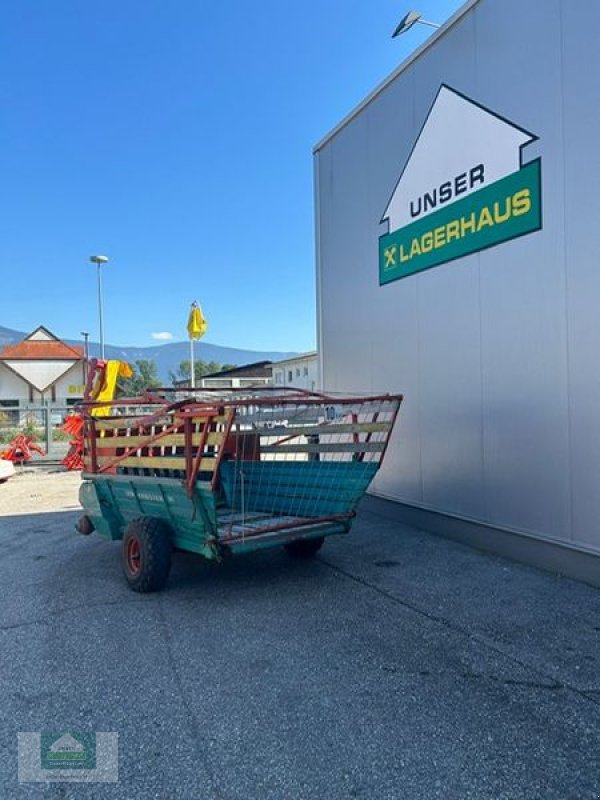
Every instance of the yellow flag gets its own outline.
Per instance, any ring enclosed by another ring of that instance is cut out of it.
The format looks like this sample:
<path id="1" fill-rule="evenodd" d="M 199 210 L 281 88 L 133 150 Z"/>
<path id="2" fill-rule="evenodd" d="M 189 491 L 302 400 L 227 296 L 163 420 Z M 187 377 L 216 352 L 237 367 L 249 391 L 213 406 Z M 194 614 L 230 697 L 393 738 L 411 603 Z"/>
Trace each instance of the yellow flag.
<path id="1" fill-rule="evenodd" d="M 193 303 L 190 312 L 187 325 L 188 334 L 190 339 L 199 339 L 204 335 L 207 329 L 207 322 L 202 312 L 201 307 L 198 306 L 197 303 Z"/>

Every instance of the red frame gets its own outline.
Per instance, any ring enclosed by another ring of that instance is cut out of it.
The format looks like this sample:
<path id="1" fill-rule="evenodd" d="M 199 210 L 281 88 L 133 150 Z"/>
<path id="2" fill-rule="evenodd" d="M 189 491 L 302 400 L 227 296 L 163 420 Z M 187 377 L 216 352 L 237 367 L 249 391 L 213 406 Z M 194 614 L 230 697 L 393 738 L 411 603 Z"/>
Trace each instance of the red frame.
<path id="1" fill-rule="evenodd" d="M 283 391 L 275 386 L 225 390 L 221 388 L 195 390 L 220 395 L 217 403 L 188 398 L 170 403 L 160 392 L 176 392 L 182 389 L 152 389 L 140 397 L 98 402 L 90 398 L 97 375 L 103 377 L 104 361 L 91 360 L 84 400 L 80 405 L 85 420 L 84 429 L 85 443 L 89 448 L 91 474 L 103 474 L 113 470 L 121 462 L 137 451 L 151 446 L 161 439 L 174 433 L 180 433 L 183 427 L 185 462 L 185 484 L 188 494 L 192 495 L 204 454 L 204 449 L 214 418 L 225 414 L 226 409 L 235 409 L 228 416 L 223 433 L 223 443 L 227 442 L 236 417 L 235 408 L 242 406 L 255 406 L 274 405 L 273 393 L 277 396 L 277 404 L 282 406 L 305 405 L 311 406 L 328 404 L 346 406 L 366 402 L 396 402 L 395 407 L 379 462 L 383 461 L 403 398 L 402 394 L 386 394 L 343 397 L 295 388 Z M 144 427 L 169 414 L 172 422 L 166 430 L 150 435 L 144 444 L 128 447 L 126 451 L 99 468 L 97 460 L 98 441 L 96 423 L 98 419 L 104 421 L 123 420 L 123 427 Z M 351 519 L 355 511 L 319 518 L 313 518 L 291 524 L 283 523 L 252 529 L 244 534 L 244 538 L 291 528 L 298 528 Z M 88 413 L 96 406 L 132 406 L 149 404 L 161 406 L 158 410 L 144 416 L 107 416 L 97 418 Z M 193 452 L 193 418 L 202 418 L 204 422 L 201 439 L 195 456 Z M 214 491 L 218 476 L 218 467 L 226 447 L 220 447 L 216 455 L 211 487 Z M 232 541 L 239 537 L 225 536 L 222 541 Z M 261 396 L 245 396 L 254 391 L 259 391 Z M 233 395 L 229 400 L 221 396 L 227 393 Z M 380 412 L 373 412 L 375 421 Z M 294 437 L 283 437 L 282 442 Z M 368 434 L 366 441 L 370 441 L 372 435 Z M 355 441 L 359 434 L 354 434 Z"/>

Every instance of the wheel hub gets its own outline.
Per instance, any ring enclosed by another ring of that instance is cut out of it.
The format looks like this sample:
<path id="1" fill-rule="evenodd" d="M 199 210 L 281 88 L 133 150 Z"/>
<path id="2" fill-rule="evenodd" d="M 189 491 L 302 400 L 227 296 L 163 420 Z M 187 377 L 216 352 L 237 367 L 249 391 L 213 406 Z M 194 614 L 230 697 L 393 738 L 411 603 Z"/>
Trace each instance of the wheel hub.
<path id="1" fill-rule="evenodd" d="M 139 574 L 141 570 L 141 550 L 139 540 L 132 538 L 127 542 L 127 565 L 130 572 L 134 577 Z"/>

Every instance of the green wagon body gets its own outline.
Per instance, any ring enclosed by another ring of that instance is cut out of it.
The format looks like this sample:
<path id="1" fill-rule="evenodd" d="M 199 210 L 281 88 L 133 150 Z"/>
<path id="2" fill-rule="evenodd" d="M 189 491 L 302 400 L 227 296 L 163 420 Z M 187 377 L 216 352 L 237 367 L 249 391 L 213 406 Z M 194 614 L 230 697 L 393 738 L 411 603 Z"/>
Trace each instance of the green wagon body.
<path id="1" fill-rule="evenodd" d="M 243 516 L 246 535 L 238 538 L 232 535 L 231 526 L 232 517 L 241 523 L 241 514 L 232 513 L 232 508 L 239 508 L 241 489 L 239 484 L 234 490 L 233 463 L 228 461 L 222 465 L 223 477 L 223 500 L 212 490 L 210 484 L 196 483 L 191 497 L 180 479 L 121 475 L 99 476 L 87 474 L 80 490 L 80 500 L 97 532 L 112 540 L 121 540 L 129 522 L 144 516 L 159 518 L 168 523 L 172 531 L 174 546 L 178 549 L 197 553 L 209 559 L 219 558 L 224 550 L 248 551 L 262 547 L 279 545 L 288 538 L 308 538 L 350 531 L 353 511 L 367 488 L 375 469 L 354 471 L 350 462 L 342 473 L 335 476 L 336 486 L 324 494 L 321 481 L 326 481 L 337 465 L 327 462 L 309 462 L 293 464 L 273 462 L 272 479 L 278 483 L 285 479 L 303 487 L 303 493 L 279 497 L 275 503 L 272 498 L 260 493 L 259 480 L 250 481 L 246 512 Z M 277 528 L 252 536 L 252 526 Z M 347 513 L 349 518 L 319 521 Z M 312 516 L 305 516 L 307 506 Z"/>
<path id="2" fill-rule="evenodd" d="M 356 508 L 382 461 L 402 397 L 396 395 L 365 398 L 333 397 L 288 390 L 285 394 L 246 391 L 243 395 L 233 392 L 217 396 L 205 395 L 172 402 L 155 396 L 115 404 L 108 416 L 85 415 L 85 468 L 79 497 L 86 514 L 79 526 L 83 533 L 93 530 L 111 540 L 122 540 L 140 520 L 160 520 L 160 531 L 167 531 L 171 546 L 215 561 L 228 554 L 311 540 L 317 541 L 328 535 L 349 532 Z"/>

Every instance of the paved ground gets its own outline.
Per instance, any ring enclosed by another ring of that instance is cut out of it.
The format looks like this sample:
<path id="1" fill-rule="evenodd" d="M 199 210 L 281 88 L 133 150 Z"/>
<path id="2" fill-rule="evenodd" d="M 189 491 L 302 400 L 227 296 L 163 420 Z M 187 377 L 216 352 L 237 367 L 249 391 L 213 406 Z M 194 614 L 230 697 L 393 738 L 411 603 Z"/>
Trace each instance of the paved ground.
<path id="1" fill-rule="evenodd" d="M 73 534 L 74 511 L 0 516 L 1 599 L 0 604 L 0 797 L 149 800 L 354 800 L 467 800 L 583 800 L 600 797 L 600 591 L 512 563 L 401 526 L 389 518 L 391 506 L 368 498 L 351 536 L 328 541 L 316 561 L 295 563 L 279 550 L 235 559 L 217 568 L 192 557 L 178 555 L 168 589 L 160 595 L 138 596 L 127 589 L 119 571 L 119 546 Z M 17 785 L 16 732 L 42 730 L 119 731 L 120 779 L 118 785 Z M 66 493 L 62 506 L 75 505 Z"/>
<path id="2" fill-rule="evenodd" d="M 81 481 L 80 472 L 65 472 L 64 469 L 50 466 L 41 467 L 16 466 L 16 476 L 0 485 L 0 517 L 5 515 L 64 510 L 79 509 L 78 492 Z"/>

